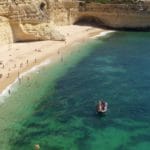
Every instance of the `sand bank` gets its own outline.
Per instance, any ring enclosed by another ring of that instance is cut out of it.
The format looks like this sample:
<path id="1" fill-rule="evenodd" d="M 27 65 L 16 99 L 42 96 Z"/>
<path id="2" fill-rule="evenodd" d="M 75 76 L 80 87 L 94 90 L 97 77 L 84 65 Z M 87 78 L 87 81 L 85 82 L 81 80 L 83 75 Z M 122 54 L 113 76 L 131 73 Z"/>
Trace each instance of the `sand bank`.
<path id="1" fill-rule="evenodd" d="M 10 87 L 9 85 L 13 83 L 15 80 L 20 78 L 22 73 L 40 64 L 46 60 L 48 60 L 53 63 L 57 60 L 61 59 L 67 52 L 68 49 L 72 50 L 71 49 L 75 42 L 83 42 L 89 39 L 89 37 L 99 34 L 99 33 L 104 31 L 103 29 L 91 27 L 89 26 L 80 26 L 73 25 L 69 26 L 62 26 L 57 28 L 59 31 L 65 35 L 66 39 L 65 41 L 42 41 L 34 42 L 16 43 L 0 46 L 0 94 L 2 94 L 2 92 L 5 88 L 9 89 Z"/>

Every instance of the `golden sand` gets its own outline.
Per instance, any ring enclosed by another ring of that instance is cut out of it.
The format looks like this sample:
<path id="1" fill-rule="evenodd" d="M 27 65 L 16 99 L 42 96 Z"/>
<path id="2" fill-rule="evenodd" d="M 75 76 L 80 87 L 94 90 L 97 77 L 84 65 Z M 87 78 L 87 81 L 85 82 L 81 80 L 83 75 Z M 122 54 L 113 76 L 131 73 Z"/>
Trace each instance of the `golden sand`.
<path id="1" fill-rule="evenodd" d="M 83 42 L 89 39 L 89 37 L 96 35 L 105 30 L 88 26 L 80 26 L 72 25 L 70 26 L 62 26 L 57 28 L 61 33 L 65 35 L 66 39 L 65 41 L 42 41 L 34 42 L 16 43 L 5 45 L 1 45 L 0 48 L 0 93 L 4 89 L 10 84 L 17 78 L 21 75 L 20 74 L 30 69 L 34 66 L 39 64 L 45 60 L 48 59 L 52 60 L 53 63 L 54 61 L 55 60 L 60 59 L 60 55 L 65 55 L 65 54 L 69 48 L 73 46 L 74 42 Z"/>

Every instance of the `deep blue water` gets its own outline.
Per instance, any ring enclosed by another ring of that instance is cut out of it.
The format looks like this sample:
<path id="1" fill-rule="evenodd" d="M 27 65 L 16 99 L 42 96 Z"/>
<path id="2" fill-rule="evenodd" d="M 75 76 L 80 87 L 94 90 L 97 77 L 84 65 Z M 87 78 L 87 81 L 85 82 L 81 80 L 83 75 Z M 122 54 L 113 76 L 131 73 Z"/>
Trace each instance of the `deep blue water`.
<path id="1" fill-rule="evenodd" d="M 17 136 L 9 141 L 11 145 L 11 149 L 18 150 L 16 149 L 22 150 L 33 149 L 35 143 L 40 144 L 42 150 L 124 150 L 148 150 L 150 145 L 150 66 L 150 46 L 149 41 L 150 33 L 144 32 L 117 32 L 109 37 L 100 38 L 92 42 L 90 46 L 91 51 L 88 55 L 78 62 L 75 66 L 69 67 L 66 73 L 56 80 L 52 87 L 47 85 L 43 95 L 39 98 L 41 99 L 35 107 L 33 113 L 27 117 L 25 121 L 21 125 L 19 130 Z M 102 116 L 96 115 L 95 107 L 99 99 L 102 98 L 108 102 L 109 109 L 106 115 Z M 49 81 L 48 76 L 43 82 L 48 85 Z M 49 73 L 51 69 L 47 69 L 45 73 Z"/>

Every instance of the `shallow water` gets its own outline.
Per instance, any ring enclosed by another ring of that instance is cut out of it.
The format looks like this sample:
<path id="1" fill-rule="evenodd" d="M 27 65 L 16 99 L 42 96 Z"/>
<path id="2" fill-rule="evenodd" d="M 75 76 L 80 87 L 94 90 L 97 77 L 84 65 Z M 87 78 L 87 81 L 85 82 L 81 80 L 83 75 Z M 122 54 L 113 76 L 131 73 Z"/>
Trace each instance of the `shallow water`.
<path id="1" fill-rule="evenodd" d="M 150 145 L 150 100 L 150 48 L 149 41 L 150 33 L 136 32 L 132 33 L 124 32 L 118 32 L 108 37 L 103 37 L 85 45 L 78 50 L 78 52 L 72 54 L 61 63 L 59 63 L 52 67 L 48 66 L 41 69 L 35 73 L 30 75 L 30 82 L 24 79 L 22 84 L 16 87 L 11 95 L 0 108 L 0 115 L 2 122 L 0 126 L 1 131 L 0 140 L 2 144 L 1 149 L 8 150 L 23 150 L 32 149 L 36 143 L 40 144 L 42 150 L 48 150 L 95 150 L 99 149 L 104 150 L 147 150 Z M 107 100 L 109 107 L 108 113 L 104 116 L 100 116 L 95 113 L 95 105 L 100 98 Z"/>

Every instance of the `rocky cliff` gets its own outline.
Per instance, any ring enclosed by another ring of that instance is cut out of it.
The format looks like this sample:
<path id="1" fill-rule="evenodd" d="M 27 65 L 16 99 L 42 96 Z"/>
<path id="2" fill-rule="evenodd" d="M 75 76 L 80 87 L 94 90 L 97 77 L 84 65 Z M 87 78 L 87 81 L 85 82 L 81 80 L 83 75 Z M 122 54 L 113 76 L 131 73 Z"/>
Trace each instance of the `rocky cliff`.
<path id="1" fill-rule="evenodd" d="M 116 28 L 141 29 L 141 28 L 145 29 L 150 27 L 150 4 L 147 2 L 139 4 L 126 5 L 122 4 L 107 4 L 85 3 L 80 1 L 66 0 L 0 0 L 0 33 L 1 31 L 0 43 L 7 43 L 21 41 L 26 41 L 45 40 L 49 39 L 60 40 L 65 40 L 65 37 L 57 31 L 56 25 L 61 25 L 74 24 L 79 22 L 83 20 L 88 21 L 93 21 L 93 17 L 98 24 L 105 26 Z"/>
<path id="2" fill-rule="evenodd" d="M 150 27 L 150 3 L 148 2 L 144 2 L 142 3 L 132 4 L 126 5 L 128 4 L 105 4 L 85 3 L 80 3 L 79 6 L 79 11 L 75 13 L 74 14 L 73 12 L 72 23 L 77 23 L 83 20 L 87 21 L 94 20 L 100 25 L 102 26 L 106 26 L 111 28 L 120 29 L 132 29 L 142 30 L 146 29 Z"/>
<path id="3" fill-rule="evenodd" d="M 0 33 L 1 31 L 0 43 L 6 43 L 22 41 L 26 41 L 45 40 L 49 39 L 60 40 L 65 40 L 65 37 L 59 33 L 58 32 L 56 28 L 55 30 L 54 22 L 56 23 L 59 18 L 62 18 L 65 13 L 63 14 L 61 9 L 59 8 L 57 3 L 58 3 L 62 4 L 59 2 L 55 2 L 51 0 L 1 0 L 0 3 Z M 60 19 L 60 22 L 64 22 L 64 20 Z M 58 15 L 59 17 L 58 19 L 57 17 Z M 61 10 L 60 12 L 58 11 Z M 53 15 L 50 14 L 52 13 Z"/>

